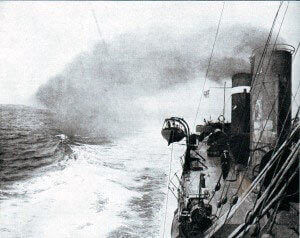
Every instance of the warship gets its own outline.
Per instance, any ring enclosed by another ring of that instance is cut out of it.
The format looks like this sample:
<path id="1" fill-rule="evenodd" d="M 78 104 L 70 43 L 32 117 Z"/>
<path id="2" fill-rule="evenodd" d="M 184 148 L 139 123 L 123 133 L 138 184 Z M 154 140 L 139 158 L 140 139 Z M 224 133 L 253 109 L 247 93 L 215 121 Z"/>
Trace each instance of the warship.
<path id="1" fill-rule="evenodd" d="M 192 133 L 187 122 L 182 118 L 174 117 L 166 118 L 161 132 L 169 145 L 185 139 L 185 152 L 182 158 L 182 174 L 174 176 L 178 181 L 178 186 L 170 179 L 168 183 L 169 188 L 177 200 L 177 208 L 174 212 L 171 233 L 171 238 L 222 237 L 298 237 L 299 233 L 298 223 L 299 217 L 299 136 L 300 132 L 299 117 L 299 108 L 292 119 L 292 99 L 296 99 L 292 94 L 292 64 L 299 47 L 295 49 L 292 45 L 282 44 L 271 43 L 272 30 L 267 41 L 263 47 L 254 50 L 250 58 L 251 72 L 240 72 L 232 75 L 231 110 L 231 122 L 227 124 L 222 114 L 216 122 L 208 121 L 196 127 L 196 132 Z M 295 222 L 291 225 L 281 221 Z"/>

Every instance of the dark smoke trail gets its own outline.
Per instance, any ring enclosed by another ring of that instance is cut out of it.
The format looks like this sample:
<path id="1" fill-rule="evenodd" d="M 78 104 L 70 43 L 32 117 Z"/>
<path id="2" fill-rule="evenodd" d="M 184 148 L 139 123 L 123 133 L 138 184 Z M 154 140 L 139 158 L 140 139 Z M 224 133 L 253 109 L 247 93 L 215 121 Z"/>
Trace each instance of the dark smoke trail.
<path id="1" fill-rule="evenodd" d="M 144 116 L 143 108 L 137 101 L 144 96 L 153 96 L 160 91 L 202 76 L 207 67 L 209 53 L 211 49 L 211 40 L 214 35 L 214 29 L 207 29 L 196 34 L 175 34 L 165 29 L 152 30 L 136 33 L 129 33 L 121 35 L 112 41 L 107 43 L 105 47 L 100 42 L 89 52 L 83 53 L 77 57 L 58 75 L 52 78 L 44 85 L 40 87 L 36 95 L 38 100 L 57 113 L 57 118 L 64 130 L 70 134 L 84 134 L 108 137 L 113 137 L 135 129 L 146 120 Z M 233 26 L 222 29 L 219 36 L 209 75 L 210 80 L 220 81 L 227 78 L 240 71 L 247 72 L 250 67 L 248 59 L 252 50 L 263 45 L 267 37 L 268 31 L 248 26 Z"/>
<path id="2" fill-rule="evenodd" d="M 250 72 L 250 65 L 249 58 L 251 55 L 253 50 L 264 46 L 267 39 L 268 34 L 269 34 L 268 30 L 262 28 L 258 28 L 250 26 L 235 25 L 228 27 L 223 27 L 220 32 L 219 35 L 216 48 L 216 53 L 213 58 L 212 63 L 208 77 L 212 80 L 218 81 L 222 79 L 229 78 L 234 74 L 240 72 Z M 205 70 L 208 64 L 208 57 L 200 59 L 200 69 Z M 203 35 L 210 34 L 216 30 L 212 28 L 210 28 L 205 31 Z M 284 43 L 284 40 L 279 38 L 276 43 Z M 275 41 L 275 37 L 271 39 L 270 43 L 271 45 Z"/>

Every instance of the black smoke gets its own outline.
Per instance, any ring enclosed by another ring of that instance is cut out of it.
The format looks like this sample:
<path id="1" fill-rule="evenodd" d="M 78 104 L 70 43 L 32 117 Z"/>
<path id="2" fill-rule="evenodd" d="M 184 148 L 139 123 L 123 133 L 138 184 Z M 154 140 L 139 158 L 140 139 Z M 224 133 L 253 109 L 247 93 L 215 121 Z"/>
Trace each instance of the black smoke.
<path id="1" fill-rule="evenodd" d="M 69 134 L 83 134 L 107 137 L 115 137 L 130 130 L 134 130 L 150 118 L 145 117 L 143 106 L 139 103 L 139 99 L 145 96 L 153 96 L 160 91 L 191 80 L 201 80 L 207 69 L 216 29 L 212 28 L 189 34 L 176 33 L 160 28 L 153 28 L 138 32 L 123 34 L 109 42 L 102 42 L 94 46 L 89 52 L 85 52 L 76 57 L 65 69 L 39 88 L 36 97 L 41 103 L 54 111 L 62 128 Z M 249 57 L 253 49 L 264 45 L 269 31 L 249 26 L 237 26 L 223 27 L 219 34 L 208 75 L 209 79 L 219 82 L 230 77 L 237 72 L 246 72 L 250 71 Z"/>

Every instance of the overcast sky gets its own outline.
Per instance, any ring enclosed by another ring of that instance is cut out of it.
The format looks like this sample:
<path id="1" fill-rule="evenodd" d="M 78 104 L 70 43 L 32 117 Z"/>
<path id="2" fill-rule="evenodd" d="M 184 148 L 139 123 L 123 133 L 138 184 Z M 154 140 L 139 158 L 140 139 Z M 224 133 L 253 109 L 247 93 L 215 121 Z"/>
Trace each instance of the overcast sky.
<path id="1" fill-rule="evenodd" d="M 216 27 L 222 5 L 222 2 L 121 2 L 47 2 L 0 2 L 0 103 L 15 103 L 28 104 L 39 86 L 47 81 L 51 77 L 62 71 L 66 64 L 72 61 L 75 56 L 84 51 L 91 49 L 100 39 L 92 13 L 93 9 L 99 22 L 102 37 L 107 41 L 121 33 L 138 31 L 149 27 L 164 26 L 179 34 L 184 34 L 190 32 L 196 32 L 201 25 L 204 29 L 210 26 Z M 273 19 L 280 2 L 248 2 L 242 1 L 240 2 L 226 2 L 221 27 L 238 23 L 264 27 L 270 29 Z M 280 35 L 290 44 L 297 47 L 300 37 L 300 3 L 291 1 Z M 294 91 L 298 84 L 297 79 L 300 75 L 299 64 L 299 53 L 294 61 L 293 82 Z M 281 19 L 287 2 L 283 6 L 279 20 Z"/>

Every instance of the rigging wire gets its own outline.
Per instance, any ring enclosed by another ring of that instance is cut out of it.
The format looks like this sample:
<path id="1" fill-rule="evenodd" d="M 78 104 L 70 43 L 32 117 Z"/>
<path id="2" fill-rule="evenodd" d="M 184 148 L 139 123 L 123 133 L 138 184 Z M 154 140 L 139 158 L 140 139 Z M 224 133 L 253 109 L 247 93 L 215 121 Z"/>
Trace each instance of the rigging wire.
<path id="1" fill-rule="evenodd" d="M 211 56 L 209 62 L 209 64 L 207 70 L 205 79 L 199 104 L 198 106 L 196 115 L 194 123 L 195 124 L 199 110 L 200 105 L 203 94 L 204 87 L 206 82 L 210 65 L 214 49 L 220 24 L 221 18 L 220 16 L 220 18 L 218 28 L 214 44 Z M 282 1 L 279 7 L 278 11 L 274 20 L 273 25 L 270 32 L 267 42 L 265 46 L 265 50 L 267 48 L 271 38 L 272 32 L 274 28 L 274 23 L 276 22 L 275 18 L 276 19 L 280 8 L 282 4 Z M 265 53 L 262 54 L 261 60 L 265 60 L 264 59 L 264 54 L 266 54 L 266 52 L 264 49 Z M 263 62 L 263 61 L 262 62 L 262 64 L 259 64 L 258 69 L 259 71 L 261 65 L 262 68 Z M 265 124 L 264 128 L 261 134 L 260 135 L 260 139 L 261 137 L 263 132 L 264 132 L 266 124 Z M 221 15 L 222 16 L 224 8 L 224 6 L 225 2 L 224 2 Z M 252 83 L 254 83 L 254 82 L 256 78 L 257 74 L 256 74 Z M 279 34 L 279 31 L 275 41 L 276 42 Z M 241 182 L 238 189 L 239 190 L 242 183 L 242 180 Z M 270 59 L 267 67 L 267 69 L 270 63 Z M 227 219 L 226 217 L 225 224 Z M 276 43 L 274 45 L 275 48 Z M 298 46 L 297 51 L 299 47 L 300 46 Z M 269 120 L 269 116 L 270 116 L 269 114 L 268 118 Z M 274 48 L 273 48 L 272 53 L 274 49 Z M 297 90 L 298 91 L 299 87 Z M 280 27 L 281 29 L 281 26 Z M 252 90 L 252 87 L 251 88 Z M 272 113 L 272 110 L 271 111 Z M 256 146 L 257 148 L 257 145 Z"/>
<path id="2" fill-rule="evenodd" d="M 282 198 L 283 194 L 285 194 L 286 190 L 287 187 L 295 176 L 297 171 L 299 170 L 299 166 L 297 166 L 296 170 L 292 172 L 291 176 L 286 180 L 284 185 L 279 187 L 277 183 L 275 189 L 279 189 L 278 194 L 274 194 L 274 189 L 271 193 L 271 197 L 273 195 L 275 196 L 266 206 L 263 211 L 261 216 L 255 216 L 256 211 L 260 207 L 256 208 L 253 212 L 248 212 L 246 218 L 245 222 L 244 222 L 237 228 L 231 233 L 230 238 L 243 236 L 249 229 L 249 225 L 254 224 L 259 224 L 260 219 L 265 215 L 266 215 L 269 210 L 278 202 L 278 200 Z M 298 160 L 296 159 L 297 155 L 297 152 L 295 151 L 299 151 L 299 140 L 295 147 L 292 152 L 292 153 L 289 157 L 289 161 L 288 159 L 285 163 L 289 163 L 286 168 L 282 170 L 285 174 L 290 167 L 292 162 Z M 268 190 L 271 189 L 269 185 Z M 274 186 L 274 181 L 272 183 Z M 296 128 L 299 129 L 299 127 Z"/>
<path id="3" fill-rule="evenodd" d="M 258 140 L 257 141 L 259 142 L 261 140 L 263 133 L 264 132 L 268 121 L 271 115 L 277 100 L 278 96 L 277 96 L 273 103 L 272 108 L 269 113 L 266 121 L 264 124 L 263 128 L 261 132 Z M 247 166 L 246 172 L 243 173 L 243 176 L 236 192 L 235 195 L 237 195 L 241 187 L 247 171 L 248 170 L 250 166 L 251 156 L 250 156 L 248 161 Z M 253 149 L 253 153 L 255 152 L 258 146 L 258 143 L 256 143 L 256 146 L 254 150 Z"/>
<path id="4" fill-rule="evenodd" d="M 276 38 L 272 49 L 270 58 L 269 58 L 265 74 L 264 73 L 264 78 L 263 83 L 266 77 L 267 72 L 270 65 L 272 55 L 273 55 L 276 45 L 281 29 L 282 26 L 286 15 L 287 9 L 288 11 L 289 4 L 288 2 L 288 4 L 284 14 L 283 18 L 281 22 L 280 27 L 276 36 Z M 285 94 L 285 98 L 287 93 L 287 91 Z M 276 102 L 277 98 L 276 99 L 274 102 L 274 103 Z M 274 110 L 272 109 L 270 112 L 271 112 Z M 265 87 L 264 83 L 263 86 Z M 278 118 L 278 114 L 275 115 L 277 115 Z M 274 112 L 276 113 L 276 111 Z M 273 109 L 273 106 L 272 107 Z"/>
<path id="5" fill-rule="evenodd" d="M 293 60 L 292 58 L 292 63 L 294 63 L 296 57 L 300 44 L 300 42 L 299 42 L 297 47 L 294 53 Z M 300 85 L 300 79 L 298 85 L 296 92 L 297 95 Z M 295 99 L 295 95 L 292 94 L 294 101 Z M 299 105 L 297 102 L 297 101 L 294 102 L 297 104 L 298 107 Z"/>
<path id="6" fill-rule="evenodd" d="M 255 74 L 254 75 L 253 79 L 251 83 L 250 93 L 252 91 L 254 83 L 256 79 L 259 74 L 258 72 L 260 72 L 263 65 L 263 62 L 265 58 L 266 52 L 267 54 L 267 49 L 268 47 L 272 36 L 276 21 L 282 5 L 283 3 L 283 1 L 280 2 L 280 3 L 277 11 L 272 24 L 268 37 L 264 47 L 263 52 L 261 57 Z"/>
<path id="7" fill-rule="evenodd" d="M 259 212 L 259 215 L 257 216 L 260 216 L 262 212 L 262 207 L 263 209 L 266 200 L 264 198 L 263 203 L 263 204 Z M 257 198 L 254 204 L 254 207 L 252 208 L 254 208 L 257 202 Z M 289 110 L 291 110 L 291 105 L 292 105 L 291 103 Z M 262 178 L 265 179 L 265 178 L 266 177 Z M 273 177 L 272 180 L 274 177 L 273 175 Z M 245 229 L 244 232 L 246 231 Z M 285 121 L 286 123 L 286 120 Z M 282 130 L 281 131 L 282 133 Z M 277 168 L 276 169 L 277 171 Z"/>
<path id="8" fill-rule="evenodd" d="M 169 172 L 168 176 L 167 191 L 166 203 L 165 212 L 164 223 L 163 228 L 163 235 L 162 237 L 164 238 L 165 237 L 165 233 L 167 214 L 168 205 L 169 191 L 170 180 L 171 172 L 172 165 L 173 155 L 173 144 L 172 142 L 171 152 L 171 156 L 169 166 Z"/>
<path id="9" fill-rule="evenodd" d="M 263 52 L 260 59 L 256 72 L 251 83 L 250 94 L 253 87 L 254 83 L 263 65 L 264 61 L 267 51 L 273 32 L 277 18 L 283 3 L 283 0 L 279 5 L 278 9 L 276 13 L 267 39 L 264 47 Z M 245 178 L 246 173 L 245 171 L 236 192 L 233 196 L 236 196 L 238 193 Z M 251 159 L 251 156 L 250 155 L 246 168 L 246 172 L 249 168 Z M 265 129 L 266 125 L 266 123 L 263 128 L 263 131 L 260 133 L 260 137 L 258 141 L 260 140 Z M 259 96 L 262 90 L 262 86 L 258 92 L 258 96 L 257 97 Z M 228 213 L 224 223 L 225 224 L 228 218 Z M 239 154 L 241 153 L 241 149 L 243 148 L 240 148 Z M 277 34 L 276 41 L 277 41 L 278 36 Z M 268 117 L 270 117 L 270 113 Z M 256 148 L 258 145 L 257 143 Z M 230 208 L 229 211 L 230 213 Z"/>
<path id="10" fill-rule="evenodd" d="M 255 74 L 251 83 L 251 85 L 250 94 L 253 87 L 253 86 L 258 74 L 257 72 L 260 72 L 261 67 L 262 68 L 264 60 L 266 55 L 267 49 L 269 45 L 276 21 L 280 10 L 283 3 L 283 0 L 279 5 L 278 9 L 275 16 L 266 42 L 264 48 L 263 52 L 261 57 Z M 240 182 L 237 190 L 233 196 L 236 196 L 238 193 L 245 178 L 246 173 L 249 168 L 250 163 L 251 159 L 251 155 L 248 160 L 247 167 L 246 171 L 243 174 L 242 178 Z M 233 206 L 231 206 L 225 220 L 223 224 L 226 224 L 227 220 L 229 216 L 229 213 L 232 207 Z M 261 133 L 258 141 L 260 140 L 265 129 L 266 125 L 266 122 Z M 261 87 L 258 93 L 258 97 L 262 89 L 262 87 Z M 266 121 L 267 122 L 271 114 L 270 112 Z M 258 145 L 258 143 L 257 142 L 256 149 Z"/>
<path id="11" fill-rule="evenodd" d="M 268 39 L 266 43 L 264 48 L 264 52 L 266 52 L 270 41 L 271 39 L 272 34 L 277 18 L 281 7 L 283 2 L 281 2 L 278 8 L 277 12 L 273 21 L 273 23 L 269 34 Z M 258 66 L 257 72 L 258 71 L 260 67 L 262 67 L 265 56 L 265 54 L 263 54 L 260 60 L 260 64 Z M 255 79 L 256 81 L 257 73 L 254 76 L 254 78 L 251 84 L 252 84 L 251 86 L 250 93 L 253 88 L 254 83 Z M 246 173 L 244 173 L 244 174 L 238 189 L 235 195 L 237 194 L 240 188 Z M 261 139 L 263 133 L 266 126 L 266 122 L 261 133 L 258 141 Z M 262 86 L 258 92 L 257 99 L 260 94 L 261 90 L 262 92 Z M 270 116 L 270 112 L 266 121 L 267 122 Z M 257 143 L 255 150 L 254 148 L 254 152 L 258 145 Z M 247 170 L 249 166 L 247 164 Z M 249 158 L 248 163 L 250 160 Z M 270 59 L 269 60 L 270 62 Z M 272 110 L 271 111 L 272 113 Z"/>
<path id="12" fill-rule="evenodd" d="M 219 32 L 221 22 L 224 10 L 225 5 L 225 1 L 224 0 L 221 12 L 218 23 L 217 30 L 216 32 L 214 41 L 211 53 L 209 60 L 208 65 L 205 76 L 204 83 L 202 89 L 201 96 L 200 94 L 200 99 L 198 104 L 196 113 L 194 121 L 193 127 L 195 127 L 196 122 L 200 107 L 201 102 L 203 97 L 203 94 L 204 90 L 208 75 L 211 63 L 211 62 L 213 55 L 215 47 L 215 46 Z"/>
<path id="13" fill-rule="evenodd" d="M 295 95 L 293 95 L 293 100 L 297 105 L 299 108 L 299 105 L 296 100 L 296 96 L 298 93 L 300 86 L 300 79 L 298 85 Z"/>
<path id="14" fill-rule="evenodd" d="M 93 8 L 89 9 L 91 10 L 92 14 L 96 27 L 99 37 L 102 43 L 102 46 L 104 50 L 104 54 L 105 53 L 107 58 L 111 60 L 112 58 L 112 57 L 109 53 L 108 46 L 105 40 L 104 39 L 103 35 L 100 29 L 99 23 L 94 9 Z M 112 73 L 109 73 L 109 76 L 111 80 L 113 80 L 113 76 Z M 101 68 L 102 74 L 104 70 L 102 66 Z M 102 63 L 104 63 L 103 61 Z"/>
<path id="15" fill-rule="evenodd" d="M 268 231 L 269 232 L 271 232 L 275 223 L 277 215 L 279 210 L 279 205 L 280 207 L 281 201 L 282 201 L 284 196 L 282 196 L 279 200 L 274 211 L 273 210 L 272 219 L 268 221 L 271 221 L 269 222 L 270 224 L 267 223 L 268 226 L 269 224 Z"/>
<path id="16" fill-rule="evenodd" d="M 268 61 L 268 63 L 265 71 L 264 78 L 263 82 L 264 82 L 269 68 L 270 67 L 271 59 L 274 53 L 276 46 L 277 41 L 283 24 L 287 11 L 289 7 L 289 3 L 288 1 L 283 17 L 278 31 L 274 42 L 270 57 Z M 263 84 L 264 88 L 266 89 L 265 91 L 267 94 L 267 90 L 264 83 Z M 275 111 L 277 118 L 279 118 L 277 112 Z M 281 120 L 280 123 L 282 123 Z"/>
<path id="17" fill-rule="evenodd" d="M 264 76 L 264 80 L 265 79 L 268 69 L 270 65 L 272 55 L 274 51 L 281 29 L 282 26 L 289 6 L 289 2 L 284 13 L 284 15 L 281 22 L 280 27 L 277 34 L 273 47 L 272 52 L 267 65 L 266 72 Z M 278 146 L 279 140 L 283 132 L 283 130 L 288 118 L 292 104 L 291 104 L 289 108 L 289 112 L 288 112 L 283 124 L 281 121 L 282 126 L 283 125 L 279 136 L 276 142 L 275 148 Z M 274 101 L 272 106 L 268 117 L 266 122 L 268 121 L 271 114 L 274 110 L 274 107 L 279 96 L 278 94 Z M 254 203 L 254 208 L 256 204 L 258 199 L 258 195 Z M 287 96 L 288 92 L 286 89 L 285 94 L 285 99 Z M 264 183 L 266 177 L 265 175 L 262 183 Z M 275 151 L 275 149 L 272 154 L 272 156 L 274 155 Z M 260 139 L 257 141 L 260 141 L 261 137 L 260 135 Z M 260 189 L 260 193 L 262 188 L 262 186 Z M 263 129 L 263 131 L 261 134 L 265 131 Z M 258 146 L 258 142 L 257 144 L 256 148 Z M 280 163 L 277 163 L 277 167 L 278 165 Z M 273 179 L 275 174 L 273 174 Z M 277 116 L 278 118 L 278 115 Z M 277 168 L 276 169 L 277 171 Z"/>
<path id="18" fill-rule="evenodd" d="M 267 49 L 269 45 L 273 32 L 278 15 L 280 10 L 283 3 L 283 1 L 280 2 L 280 3 L 277 11 L 273 21 L 272 26 L 271 28 L 265 44 L 264 47 L 262 55 L 261 55 L 259 63 L 255 74 L 254 75 L 253 79 L 251 83 L 250 92 L 248 93 L 251 93 L 255 81 L 259 71 L 260 71 L 263 65 L 264 60 L 267 52 Z M 202 97 L 200 99 L 200 100 L 197 111 L 197 116 L 199 108 Z M 257 97 L 259 96 L 262 89 L 261 87 L 258 93 Z M 241 152 L 241 147 L 240 150 L 239 155 Z M 245 113 L 242 114 L 245 116 Z M 203 87 L 203 89 L 202 91 L 205 89 Z M 202 92 L 201 96 L 202 96 L 203 92 Z M 195 120 L 196 122 L 196 117 Z M 241 183 L 243 180 L 242 178 L 242 180 Z M 277 38 L 276 39 L 277 41 Z M 195 125 L 195 122 L 194 123 Z"/>
<path id="19" fill-rule="evenodd" d="M 283 0 L 279 5 L 278 9 L 276 13 L 267 39 L 264 47 L 263 52 L 260 58 L 259 64 L 258 64 L 256 72 L 253 76 L 249 93 L 251 93 L 252 89 L 253 89 L 254 83 L 259 74 L 257 73 L 260 72 L 264 63 L 265 58 L 267 53 L 269 44 L 271 40 L 273 32 L 277 19 L 278 15 L 283 3 Z M 258 98 L 262 90 L 262 88 L 261 86 L 258 92 L 256 98 Z M 241 154 L 242 148 L 241 146 L 238 154 Z M 242 177 L 241 183 L 243 182 L 244 178 L 244 176 Z M 243 117 L 245 117 L 246 113 L 243 113 Z M 278 36 L 277 34 L 276 41 L 277 41 Z M 249 166 L 247 163 L 247 170 Z M 250 159 L 249 157 L 248 161 L 248 163 Z M 257 149 L 256 147 L 255 150 Z M 274 45 L 275 47 L 275 44 Z M 273 49 L 274 51 L 274 48 Z M 263 134 L 263 131 L 262 132 Z M 244 174 L 245 176 L 245 173 Z M 237 192 L 238 194 L 238 191 Z"/>
<path id="20" fill-rule="evenodd" d="M 289 108 L 288 112 L 283 125 L 281 129 L 280 135 L 279 136 L 276 142 L 276 144 L 275 148 L 277 148 L 279 142 L 279 138 L 280 138 L 284 130 L 285 124 L 287 123 L 288 115 L 290 114 L 292 106 L 292 103 Z M 267 197 L 263 200 L 263 204 L 259 212 L 259 216 L 260 214 L 261 216 L 262 210 L 264 206 L 267 201 Z M 282 155 L 278 160 L 276 166 L 275 170 L 276 172 L 279 168 L 279 163 L 282 159 Z M 273 173 L 271 181 L 274 179 L 276 173 Z M 257 203 L 258 197 L 257 197 L 254 204 L 254 208 L 256 204 Z M 292 130 L 292 128 L 291 127 L 288 133 L 290 134 Z M 266 176 L 265 174 L 265 176 L 262 183 L 264 183 Z M 276 150 L 274 150 L 271 157 L 274 155 L 275 151 Z M 262 185 L 260 188 L 260 193 L 262 189 Z"/>
<path id="21" fill-rule="evenodd" d="M 275 99 L 267 119 L 263 129 L 264 132 L 265 129 L 265 125 L 266 127 L 267 121 L 268 121 L 273 110 L 277 100 L 278 96 L 277 95 L 276 99 Z M 254 209 L 256 205 L 259 198 L 257 195 L 254 203 L 252 209 Z M 264 174 L 262 179 L 262 184 L 265 181 L 267 170 L 266 170 Z M 258 140 L 259 142 L 261 138 L 262 133 L 261 132 L 260 137 Z M 260 194 L 262 187 L 260 187 L 260 189 L 259 194 Z M 245 176 L 245 172 L 244 175 L 242 179 L 244 179 Z M 264 205 L 264 200 L 263 203 L 262 208 Z M 278 166 L 278 161 L 277 164 Z M 257 144 L 258 146 L 258 143 Z"/>
<path id="22" fill-rule="evenodd" d="M 97 17 L 96 16 L 94 9 L 91 9 L 92 14 L 95 22 L 98 34 L 101 40 L 104 47 L 105 52 L 108 56 L 108 48 L 106 43 L 103 37 L 103 35 L 100 29 L 100 28 Z"/>
<path id="23" fill-rule="evenodd" d="M 231 214 L 232 216 L 235 212 L 245 200 L 249 194 L 253 191 L 254 187 L 259 183 L 262 177 L 262 173 L 263 174 L 273 165 L 275 160 L 273 157 L 272 160 L 269 161 L 267 165 L 261 172 L 257 178 L 256 178 L 248 189 L 245 195 L 246 196 L 243 196 L 238 206 L 233 209 L 233 213 Z M 236 235 L 242 231 L 245 226 L 245 223 L 243 223 L 234 230 L 229 237 L 236 237 Z M 292 135 L 294 136 L 299 129 L 300 127 L 300 125 L 299 125 L 294 129 L 293 130 Z M 289 138 L 289 140 L 284 142 L 281 146 L 280 149 L 281 150 L 290 140 L 291 142 L 291 138 Z M 276 156 L 275 154 L 276 158 L 282 151 L 277 151 Z M 293 155 L 290 155 L 295 157 L 295 150 L 293 150 Z M 223 226 L 223 224 L 219 224 L 218 226 L 219 228 Z M 265 208 L 264 213 L 265 214 L 267 210 Z M 280 192 L 278 196 L 282 196 Z M 274 203 L 273 199 L 272 201 L 272 205 Z M 299 147 L 299 141 L 298 144 L 298 149 Z M 269 204 L 267 208 L 271 207 L 269 206 Z"/>
<path id="24" fill-rule="evenodd" d="M 299 42 L 297 47 L 295 51 L 293 60 L 293 62 L 297 54 L 300 44 L 300 42 Z"/>
<path id="25" fill-rule="evenodd" d="M 286 194 L 286 190 L 288 186 L 294 178 L 297 173 L 298 170 L 299 172 L 299 166 L 297 166 L 297 167 L 291 174 L 284 182 L 284 185 L 281 185 L 275 181 L 272 181 L 272 182 L 268 187 L 265 193 L 270 192 L 268 196 L 269 200 L 268 199 L 268 204 L 264 207 L 261 215 L 256 215 L 257 210 L 260 209 L 261 203 L 255 208 L 252 213 L 251 218 L 246 220 L 242 225 L 242 229 L 236 232 L 238 233 L 243 232 L 243 234 L 248 231 L 249 227 L 248 225 L 259 223 L 260 220 L 278 201 L 280 199 Z M 292 164 L 297 161 L 297 155 L 299 151 L 299 142 L 300 144 L 299 140 L 297 143 L 291 152 L 291 153 L 285 162 L 285 166 L 280 171 L 276 177 L 276 180 L 281 178 L 278 177 L 282 176 L 282 173 L 288 173 L 288 170 L 291 169 Z M 270 189 L 273 185 L 274 186 L 276 187 L 272 190 Z M 280 190 L 275 193 L 277 194 L 274 194 L 277 189 L 279 189 Z M 295 131 L 299 130 L 298 126 Z M 282 178 L 280 182 L 284 181 L 282 180 Z M 230 237 L 234 237 L 236 236 L 232 236 Z M 267 196 L 266 194 L 264 197 Z M 274 196 L 274 198 L 271 197 Z"/>

